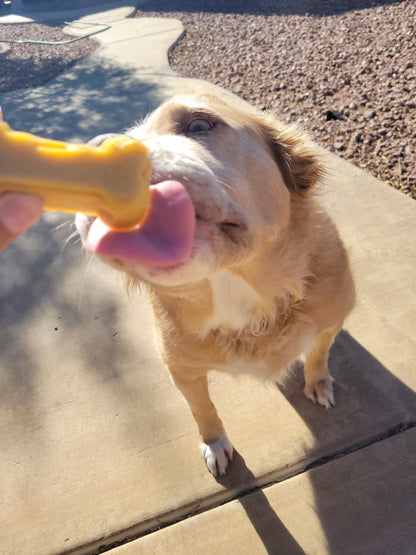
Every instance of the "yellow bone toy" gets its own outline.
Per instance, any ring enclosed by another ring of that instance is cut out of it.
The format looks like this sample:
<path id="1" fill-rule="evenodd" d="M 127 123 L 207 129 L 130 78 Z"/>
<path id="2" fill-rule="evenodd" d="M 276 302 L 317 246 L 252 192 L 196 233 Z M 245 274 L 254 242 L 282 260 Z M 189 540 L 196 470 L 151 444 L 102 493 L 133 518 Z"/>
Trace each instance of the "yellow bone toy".
<path id="1" fill-rule="evenodd" d="M 105 223 L 115 229 L 126 230 L 133 228 L 144 218 L 150 203 L 149 181 L 151 170 L 151 163 L 146 147 L 140 142 L 126 136 L 109 137 L 99 147 L 82 144 L 73 144 L 41 138 L 27 133 L 12 130 L 7 123 L 0 121 L 0 192 L 10 191 L 34 194 L 43 199 L 45 209 L 69 212 L 82 212 L 100 217 Z"/>

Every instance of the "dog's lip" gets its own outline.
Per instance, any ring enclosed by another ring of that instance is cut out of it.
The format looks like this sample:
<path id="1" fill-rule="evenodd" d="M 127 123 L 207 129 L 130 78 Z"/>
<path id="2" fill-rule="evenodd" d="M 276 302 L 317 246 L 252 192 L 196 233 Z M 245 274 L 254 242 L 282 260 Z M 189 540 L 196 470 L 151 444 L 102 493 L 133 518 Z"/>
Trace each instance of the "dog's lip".
<path id="1" fill-rule="evenodd" d="M 198 223 L 211 225 L 216 227 L 219 231 L 235 243 L 240 243 L 248 227 L 246 219 L 242 213 L 234 207 L 224 211 L 215 206 L 212 206 L 194 202 L 196 217 L 196 224 L 198 229 Z"/>
<path id="2" fill-rule="evenodd" d="M 200 215 L 197 211 L 196 216 L 196 223 L 201 222 L 214 225 L 218 227 L 221 231 L 226 232 L 231 229 L 238 229 L 246 227 L 242 222 L 233 221 L 230 217 L 223 220 L 218 221 L 214 218 L 207 217 Z"/>

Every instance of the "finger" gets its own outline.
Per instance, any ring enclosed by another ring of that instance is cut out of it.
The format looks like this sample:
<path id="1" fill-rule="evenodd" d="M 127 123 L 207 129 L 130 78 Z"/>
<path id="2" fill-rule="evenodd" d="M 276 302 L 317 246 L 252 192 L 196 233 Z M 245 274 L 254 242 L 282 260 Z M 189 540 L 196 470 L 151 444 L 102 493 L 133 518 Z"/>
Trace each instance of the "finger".
<path id="1" fill-rule="evenodd" d="M 41 199 L 31 195 L 11 193 L 0 194 L 0 248 L 1 250 L 10 244 L 13 240 L 26 231 L 42 216 L 43 206 Z"/>

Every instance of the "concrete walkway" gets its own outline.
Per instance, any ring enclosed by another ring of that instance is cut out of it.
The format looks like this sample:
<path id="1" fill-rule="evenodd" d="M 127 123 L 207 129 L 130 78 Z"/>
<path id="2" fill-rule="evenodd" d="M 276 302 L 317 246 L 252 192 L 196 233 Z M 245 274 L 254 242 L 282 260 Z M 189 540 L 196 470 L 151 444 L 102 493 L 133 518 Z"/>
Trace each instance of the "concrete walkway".
<path id="1" fill-rule="evenodd" d="M 343 160 L 324 152 L 335 175 L 323 199 L 332 212 L 350 252 L 359 295 L 358 304 L 332 349 L 330 364 L 336 383 L 337 407 L 327 412 L 304 399 L 300 373 L 286 391 L 248 379 L 234 380 L 228 376 L 212 373 L 211 391 L 237 453 L 226 478 L 216 480 L 208 474 L 197 450 L 197 431 L 185 403 L 172 384 L 153 347 L 147 299 L 138 293 L 128 300 L 121 276 L 95 259 L 87 259 L 76 240 L 66 242 L 74 229 L 68 216 L 47 212 L 41 222 L 0 256 L 0 553 L 41 555 L 64 553 L 95 553 L 104 545 L 115 555 L 143 553 L 216 554 L 221 551 L 236 554 L 412 554 L 416 552 L 416 430 L 416 339 L 416 203 Z M 163 19 L 127 19 L 133 8 L 124 1 L 95 7 L 86 20 L 110 22 L 111 29 L 97 36 L 101 49 L 46 86 L 0 95 L 5 118 L 14 128 L 65 140 L 86 140 L 101 132 L 122 130 L 173 93 L 198 89 L 200 82 L 179 78 L 169 69 L 166 51 L 182 32 L 181 22 Z M 36 11 L 32 16 L 39 22 L 45 14 Z M 62 20 L 79 17 L 66 13 Z"/>

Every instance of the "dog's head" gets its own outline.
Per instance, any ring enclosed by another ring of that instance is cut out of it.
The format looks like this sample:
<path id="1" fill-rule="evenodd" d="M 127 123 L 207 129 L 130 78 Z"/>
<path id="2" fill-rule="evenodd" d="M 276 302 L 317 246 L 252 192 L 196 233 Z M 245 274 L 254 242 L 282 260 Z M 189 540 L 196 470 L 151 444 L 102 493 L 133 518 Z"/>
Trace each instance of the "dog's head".
<path id="1" fill-rule="evenodd" d="M 139 252 L 134 253 L 135 231 L 129 234 L 119 234 L 112 252 L 100 252 L 99 240 L 92 249 L 107 262 L 121 269 L 134 278 L 159 286 L 173 286 L 198 282 L 209 277 L 215 271 L 222 268 L 237 268 L 266 253 L 284 234 L 289 224 L 293 205 L 308 197 L 310 190 L 320 177 L 321 169 L 315 153 L 299 132 L 278 122 L 273 118 L 257 112 L 243 102 L 230 98 L 225 101 L 213 95 L 196 96 L 179 96 L 165 102 L 142 123 L 129 131 L 129 135 L 142 141 L 148 148 L 153 166 L 151 181 L 153 202 L 164 196 L 164 203 L 179 207 L 175 218 L 161 217 L 155 225 L 165 238 L 173 237 L 172 250 L 174 246 L 176 228 L 186 225 L 181 235 L 193 235 L 187 238 L 190 248 L 187 252 L 162 263 L 158 257 L 142 259 Z M 92 218 L 77 216 L 77 226 L 85 240 L 90 232 Z M 163 249 L 161 238 L 151 247 Z M 123 249 L 123 241 L 130 244 L 128 249 Z M 150 225 L 146 232 L 151 235 L 153 230 Z M 184 223 L 182 219 L 192 220 L 192 224 Z"/>

